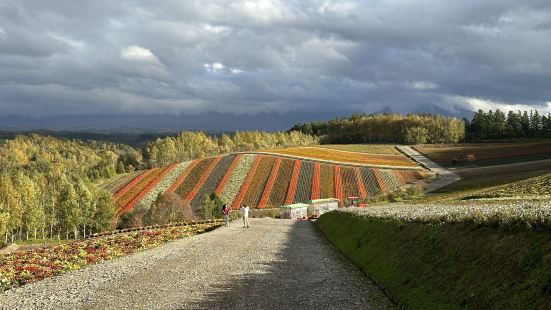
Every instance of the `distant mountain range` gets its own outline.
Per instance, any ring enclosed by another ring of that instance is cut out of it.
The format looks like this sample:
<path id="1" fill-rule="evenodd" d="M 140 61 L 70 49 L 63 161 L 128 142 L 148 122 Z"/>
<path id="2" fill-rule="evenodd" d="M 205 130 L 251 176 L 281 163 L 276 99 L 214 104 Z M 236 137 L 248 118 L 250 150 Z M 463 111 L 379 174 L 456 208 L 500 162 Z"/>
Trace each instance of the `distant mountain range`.
<path id="1" fill-rule="evenodd" d="M 229 132 L 239 130 L 286 130 L 299 122 L 324 121 L 337 117 L 349 116 L 352 112 L 348 111 L 337 112 L 333 111 L 317 111 L 312 113 L 302 112 L 282 114 L 276 113 L 263 113 L 252 115 L 242 115 L 224 114 L 215 112 L 193 115 L 70 115 L 50 116 L 37 118 L 24 116 L 0 115 L 0 130 L 15 131 L 50 130 L 56 131 L 63 130 L 107 133 L 114 132 L 134 133 L 153 132 L 173 132 L 185 130 L 202 130 L 212 132 Z M 450 113 L 436 106 L 428 105 L 423 107 L 423 111 L 413 111 L 439 114 L 450 115 Z M 459 117 L 471 115 L 471 111 L 462 111 Z M 392 112 L 391 107 L 373 113 Z"/>

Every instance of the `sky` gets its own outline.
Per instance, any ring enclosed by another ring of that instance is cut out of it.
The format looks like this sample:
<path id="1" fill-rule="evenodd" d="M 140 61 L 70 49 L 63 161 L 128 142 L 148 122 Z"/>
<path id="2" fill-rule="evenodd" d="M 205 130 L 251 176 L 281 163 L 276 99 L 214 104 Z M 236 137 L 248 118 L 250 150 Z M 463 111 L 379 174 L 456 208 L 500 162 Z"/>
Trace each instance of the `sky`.
<path id="1" fill-rule="evenodd" d="M 65 119 L 73 115 L 90 119 L 115 118 L 108 126 L 125 126 L 126 116 L 162 124 L 163 117 L 180 118 L 179 127 L 186 127 L 185 120 L 195 118 L 200 128 L 227 118 L 241 123 L 258 116 L 265 128 L 286 128 L 285 118 L 307 121 L 358 112 L 432 112 L 464 116 L 477 109 L 527 110 L 536 109 L 546 114 L 551 110 L 551 1 L 510 0 L 460 1 L 430 0 L 347 1 L 311 0 L 280 1 L 276 0 L 240 1 L 209 0 L 117 1 L 0 0 L 0 122 L 15 124 L 22 119 Z M 240 127 L 230 122 L 221 127 Z"/>

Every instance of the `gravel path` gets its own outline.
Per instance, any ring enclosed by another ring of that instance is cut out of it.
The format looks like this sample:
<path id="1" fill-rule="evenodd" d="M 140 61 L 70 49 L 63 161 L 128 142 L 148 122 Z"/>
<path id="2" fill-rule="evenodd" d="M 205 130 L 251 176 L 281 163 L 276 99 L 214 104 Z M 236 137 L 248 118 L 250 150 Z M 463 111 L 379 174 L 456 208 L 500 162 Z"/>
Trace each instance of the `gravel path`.
<path id="1" fill-rule="evenodd" d="M 460 180 L 460 177 L 454 173 L 446 169 L 434 162 L 411 147 L 407 146 L 398 145 L 397 148 L 415 161 L 421 164 L 430 170 L 438 174 L 441 177 L 430 183 L 429 182 L 429 186 L 425 191 L 425 193 L 429 193 Z"/>
<path id="2" fill-rule="evenodd" d="M 352 265 L 327 242 L 310 222 L 268 219 L 251 219 L 251 229 L 242 229 L 238 223 L 234 223 L 229 227 L 173 242 L 158 248 L 95 265 L 88 268 L 45 280 L 0 294 L 0 309 L 231 309 L 235 308 L 244 309 L 385 309 L 394 307 L 386 298 L 357 268 Z"/>

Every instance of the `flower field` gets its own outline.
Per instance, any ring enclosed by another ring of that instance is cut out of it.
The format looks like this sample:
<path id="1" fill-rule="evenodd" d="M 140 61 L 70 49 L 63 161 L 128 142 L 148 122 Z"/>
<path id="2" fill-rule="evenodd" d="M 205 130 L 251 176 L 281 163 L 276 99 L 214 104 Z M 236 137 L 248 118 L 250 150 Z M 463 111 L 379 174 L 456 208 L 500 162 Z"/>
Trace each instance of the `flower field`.
<path id="1" fill-rule="evenodd" d="M 308 201 L 311 197 L 312 188 L 313 172 L 313 162 L 309 161 L 302 161 L 300 169 L 299 175 L 294 202 L 297 203 Z"/>
<path id="2" fill-rule="evenodd" d="M 247 176 L 248 172 L 250 169 L 255 159 L 256 155 L 243 155 L 240 159 L 235 168 L 232 172 L 231 176 L 221 191 L 220 198 L 225 202 L 231 205 L 240 189 L 242 184 Z"/>
<path id="3" fill-rule="evenodd" d="M 137 201 L 137 198 L 142 197 L 145 193 L 144 191 L 150 183 L 156 179 L 161 173 L 165 169 L 156 169 L 148 170 L 148 172 L 138 176 L 139 180 L 119 197 L 120 198 L 115 200 L 117 208 L 117 213 L 120 214 L 127 211 L 131 210 Z"/>
<path id="4" fill-rule="evenodd" d="M 376 154 L 385 154 L 402 155 L 393 145 L 385 144 L 360 144 L 328 145 L 324 145 L 317 146 L 321 148 L 326 148 L 344 151 L 357 152 L 361 153 Z"/>
<path id="5" fill-rule="evenodd" d="M 417 165 L 406 157 L 402 155 L 386 154 L 372 154 L 339 150 L 326 148 L 310 147 L 299 147 L 295 148 L 291 148 L 265 151 L 266 152 L 308 159 L 312 159 L 337 163 L 347 163 L 363 165 L 378 166 L 405 167 L 416 167 Z"/>
<path id="6" fill-rule="evenodd" d="M 275 161 L 275 157 L 269 156 L 262 156 L 261 159 L 249 186 L 247 189 L 242 203 L 251 206 L 258 206 L 260 200 L 273 167 Z"/>
<path id="7" fill-rule="evenodd" d="M 320 164 L 316 162 L 317 163 L 313 163 L 313 174 L 312 181 L 311 198 L 312 200 L 321 198 L 320 197 Z"/>
<path id="8" fill-rule="evenodd" d="M 270 197 L 267 204 L 269 206 L 280 206 L 285 204 L 285 200 L 287 195 L 289 185 L 289 181 L 291 178 L 293 170 L 294 161 L 289 159 L 282 159 L 275 181 L 270 194 Z"/>
<path id="9" fill-rule="evenodd" d="M 520 227 L 545 230 L 551 229 L 551 203 L 548 201 L 519 200 L 500 203 L 447 203 L 415 205 L 416 204 L 392 204 L 361 209 L 359 208 L 349 208 L 338 211 L 357 216 L 368 218 L 376 218 L 404 222 L 427 223 L 463 223 L 468 222 L 486 226 L 499 227 Z"/>
<path id="10" fill-rule="evenodd" d="M 0 290 L 5 290 L 50 277 L 69 271 L 83 268 L 87 265 L 111 259 L 158 246 L 171 240 L 187 237 L 200 233 L 217 225 L 213 223 L 205 223 L 186 226 L 177 226 L 159 229 L 122 234 L 112 236 L 81 240 L 55 246 L 26 251 L 21 251 L 0 255 Z"/>
<path id="11" fill-rule="evenodd" d="M 320 164 L 320 197 L 321 199 L 325 198 L 329 198 L 336 197 L 335 192 L 334 173 L 334 169 L 333 165 L 325 164 Z"/>
<path id="12" fill-rule="evenodd" d="M 341 170 L 341 178 L 343 186 L 343 198 L 345 199 L 348 197 L 360 197 L 360 194 L 357 185 L 356 179 L 356 175 L 353 167 L 343 167 Z"/>
<path id="13" fill-rule="evenodd" d="M 281 163 L 281 158 L 276 158 L 274 161 L 272 168 L 265 187 L 260 200 L 258 204 L 258 208 L 265 208 L 266 205 L 270 197 L 274 183 L 275 183 L 276 179 Z"/>
<path id="14" fill-rule="evenodd" d="M 210 164 L 215 158 L 206 158 L 208 159 L 203 159 L 198 162 L 189 173 L 180 185 L 174 192 L 182 197 L 186 197 L 191 191 L 195 186 L 200 179 L 204 170 L 208 168 Z"/>
<path id="15" fill-rule="evenodd" d="M 234 210 L 240 208 L 246 195 L 258 167 L 263 158 L 263 156 L 256 156 L 242 184 L 240 189 L 235 198 L 231 206 Z M 254 186 L 253 184 L 253 188 L 254 190 Z"/>
<path id="16" fill-rule="evenodd" d="M 298 183 L 300 171 L 301 161 L 299 160 L 295 160 L 293 164 L 293 169 L 289 184 L 287 191 L 287 195 L 285 200 L 285 204 L 292 204 L 295 200 L 296 191 Z"/>
<path id="17" fill-rule="evenodd" d="M 174 192 L 189 202 L 195 208 L 200 206 L 205 195 L 216 194 L 225 202 L 237 209 L 241 204 L 246 204 L 254 208 L 270 208 L 293 203 L 306 202 L 311 199 L 326 198 L 337 198 L 343 201 L 348 197 L 370 198 L 414 183 L 424 178 L 422 169 L 408 167 L 401 169 L 375 168 L 368 166 L 337 164 L 332 164 L 322 161 L 295 159 L 262 153 L 258 154 L 239 153 L 174 164 L 164 168 L 150 170 L 141 174 L 120 190 L 115 197 L 118 205 L 125 206 L 136 204 L 146 208 L 150 207 L 159 194 L 165 192 Z"/>
<path id="18" fill-rule="evenodd" d="M 203 186 L 205 182 L 212 172 L 222 157 L 220 156 L 219 156 L 212 159 L 207 166 L 204 171 L 200 171 L 200 177 L 195 184 L 189 193 L 185 196 L 184 200 L 190 202 L 193 200 L 199 191 Z"/>
<path id="19" fill-rule="evenodd" d="M 182 162 L 175 165 L 175 167 L 164 176 L 137 204 L 139 206 L 148 206 L 152 205 L 160 193 L 166 192 L 170 187 L 175 182 L 178 177 L 190 164 L 190 162 Z"/>
<path id="20" fill-rule="evenodd" d="M 200 205 L 203 199 L 205 194 L 209 195 L 215 191 L 216 187 L 220 182 L 222 178 L 227 172 L 231 164 L 237 156 L 233 155 L 222 157 L 216 166 L 208 176 L 203 185 L 198 191 L 194 198 L 191 202 L 191 205 L 195 207 Z"/>

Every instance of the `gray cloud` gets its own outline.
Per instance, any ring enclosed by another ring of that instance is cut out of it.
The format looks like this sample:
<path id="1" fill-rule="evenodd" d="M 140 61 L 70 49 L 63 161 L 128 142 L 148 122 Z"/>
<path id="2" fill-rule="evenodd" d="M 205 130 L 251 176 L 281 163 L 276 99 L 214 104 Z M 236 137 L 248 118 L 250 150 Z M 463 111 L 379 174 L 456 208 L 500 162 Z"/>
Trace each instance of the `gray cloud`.
<path id="1" fill-rule="evenodd" d="M 277 113 L 340 112 L 389 110 L 403 112 L 431 109 L 453 113 L 481 107 L 507 108 L 525 107 L 550 112 L 551 92 L 551 4 L 547 1 L 389 1 L 332 1 L 328 0 L 288 1 L 269 0 L 247 1 L 200 0 L 155 2 L 147 1 L 8 1 L 0 3 L 0 115 L 19 115 L 42 116 L 68 114 L 195 114 L 214 111 L 234 114 Z"/>

